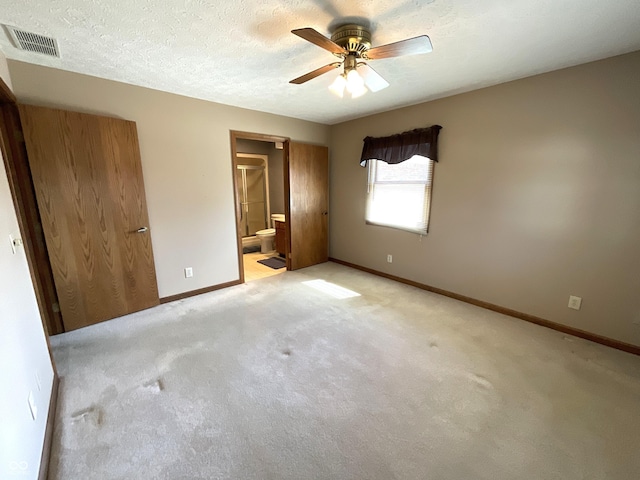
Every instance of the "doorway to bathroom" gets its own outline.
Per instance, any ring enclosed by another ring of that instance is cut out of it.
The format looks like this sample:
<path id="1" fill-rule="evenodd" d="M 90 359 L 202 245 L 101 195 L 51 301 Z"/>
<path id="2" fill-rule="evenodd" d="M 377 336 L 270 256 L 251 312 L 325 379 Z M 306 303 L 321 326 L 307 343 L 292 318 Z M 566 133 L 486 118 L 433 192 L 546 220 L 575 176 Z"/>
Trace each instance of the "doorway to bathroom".
<path id="1" fill-rule="evenodd" d="M 328 147 L 292 142 L 288 138 L 245 132 L 231 131 L 231 145 L 236 213 L 239 268 L 241 282 L 249 281 L 328 261 Z"/>
<path id="2" fill-rule="evenodd" d="M 284 233 L 285 216 L 284 211 L 285 194 L 284 190 L 283 141 L 270 141 L 246 138 L 236 138 L 235 143 L 236 151 L 234 157 L 235 186 L 238 217 L 238 234 L 241 245 L 242 267 L 245 282 L 280 274 L 286 271 L 286 255 Z"/>

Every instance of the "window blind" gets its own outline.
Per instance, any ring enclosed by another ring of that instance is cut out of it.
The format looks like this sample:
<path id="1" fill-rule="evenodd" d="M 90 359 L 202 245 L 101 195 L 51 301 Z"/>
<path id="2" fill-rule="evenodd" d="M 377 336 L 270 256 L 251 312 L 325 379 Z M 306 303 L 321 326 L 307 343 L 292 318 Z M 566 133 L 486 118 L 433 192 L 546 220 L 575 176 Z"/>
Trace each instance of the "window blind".
<path id="1" fill-rule="evenodd" d="M 369 173 L 366 214 L 365 219 L 368 224 L 391 227 L 420 234 L 426 234 L 428 229 L 434 161 L 424 156 L 416 155 L 399 164 L 391 164 L 378 160 L 369 160 Z"/>

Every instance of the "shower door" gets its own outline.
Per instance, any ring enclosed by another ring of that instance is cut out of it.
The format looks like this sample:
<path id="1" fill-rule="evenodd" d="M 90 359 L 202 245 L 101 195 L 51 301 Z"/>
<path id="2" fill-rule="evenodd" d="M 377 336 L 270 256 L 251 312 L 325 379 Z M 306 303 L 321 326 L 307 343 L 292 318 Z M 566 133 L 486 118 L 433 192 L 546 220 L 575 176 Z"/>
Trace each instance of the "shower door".
<path id="1" fill-rule="evenodd" d="M 241 217 L 241 224 L 240 229 L 242 236 L 253 236 L 257 231 L 268 228 L 268 222 L 266 182 L 264 167 L 260 166 L 246 165 L 237 165 L 236 180 L 238 187 Z"/>

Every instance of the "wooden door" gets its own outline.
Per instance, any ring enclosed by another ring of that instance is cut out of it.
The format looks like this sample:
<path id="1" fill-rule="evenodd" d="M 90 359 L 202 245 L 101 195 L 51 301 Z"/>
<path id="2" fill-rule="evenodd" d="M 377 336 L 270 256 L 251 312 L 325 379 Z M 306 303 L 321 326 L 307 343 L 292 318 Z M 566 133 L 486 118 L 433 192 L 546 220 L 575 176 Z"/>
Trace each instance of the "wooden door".
<path id="1" fill-rule="evenodd" d="M 112 118 L 40 107 L 20 105 L 20 112 L 32 175 L 65 330 L 72 330 L 159 304 L 154 262 L 150 237 L 136 126 L 134 122 Z"/>
<path id="2" fill-rule="evenodd" d="M 285 191 L 288 196 L 286 204 L 287 227 L 289 231 L 289 246 L 287 258 L 287 268 L 293 270 L 328 261 L 328 147 L 310 145 L 294 142 L 286 142 L 285 155 Z"/>

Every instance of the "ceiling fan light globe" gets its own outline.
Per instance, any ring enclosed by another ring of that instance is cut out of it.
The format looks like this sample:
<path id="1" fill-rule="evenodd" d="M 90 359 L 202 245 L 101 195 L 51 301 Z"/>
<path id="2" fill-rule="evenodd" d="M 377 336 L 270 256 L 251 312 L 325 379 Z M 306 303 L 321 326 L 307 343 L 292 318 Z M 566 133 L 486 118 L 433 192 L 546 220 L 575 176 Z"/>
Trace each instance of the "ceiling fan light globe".
<path id="1" fill-rule="evenodd" d="M 353 97 L 354 92 L 360 92 L 363 87 L 364 89 L 364 81 L 357 71 L 354 69 L 347 72 L 346 83 L 346 87 L 349 92 Z"/>
<path id="2" fill-rule="evenodd" d="M 354 90 L 350 91 L 352 99 L 353 98 L 357 98 L 365 94 L 368 90 L 364 85 L 355 88 Z"/>
<path id="3" fill-rule="evenodd" d="M 329 90 L 341 98 L 343 97 L 345 88 L 347 84 L 347 80 L 345 78 L 343 74 L 339 75 L 329 87 Z"/>

